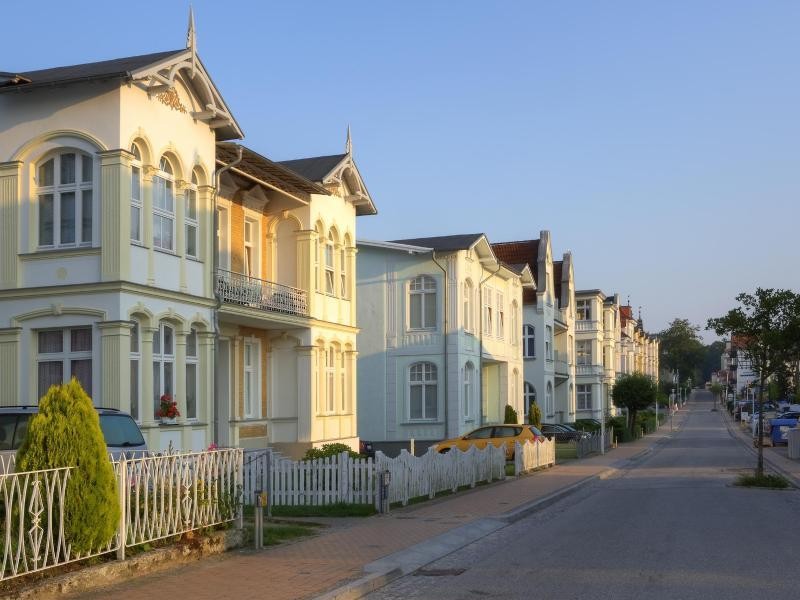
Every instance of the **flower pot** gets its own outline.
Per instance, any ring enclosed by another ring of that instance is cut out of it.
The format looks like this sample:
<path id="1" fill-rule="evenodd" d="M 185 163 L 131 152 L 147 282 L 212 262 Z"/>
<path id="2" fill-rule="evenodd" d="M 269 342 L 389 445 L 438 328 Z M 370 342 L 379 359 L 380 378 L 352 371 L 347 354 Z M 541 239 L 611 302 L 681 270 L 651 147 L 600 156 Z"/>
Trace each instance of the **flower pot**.
<path id="1" fill-rule="evenodd" d="M 171 418 L 167 417 L 161 417 L 159 422 L 163 425 L 173 425 L 177 424 L 177 420 L 175 417 Z"/>

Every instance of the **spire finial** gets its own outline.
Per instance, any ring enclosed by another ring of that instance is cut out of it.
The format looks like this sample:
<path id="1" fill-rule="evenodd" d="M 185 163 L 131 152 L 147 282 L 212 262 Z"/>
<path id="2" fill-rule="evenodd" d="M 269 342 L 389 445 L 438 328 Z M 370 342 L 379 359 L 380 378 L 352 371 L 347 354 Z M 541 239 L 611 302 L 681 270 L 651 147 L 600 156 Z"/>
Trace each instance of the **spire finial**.
<path id="1" fill-rule="evenodd" d="M 352 146 L 351 131 L 349 123 L 347 127 L 346 146 L 346 154 L 350 155 L 351 153 L 352 155 Z"/>
<path id="2" fill-rule="evenodd" d="M 191 76 L 194 77 L 196 65 L 196 37 L 195 22 L 192 5 L 190 3 L 189 12 L 189 21 L 188 26 L 186 47 L 191 50 Z"/>

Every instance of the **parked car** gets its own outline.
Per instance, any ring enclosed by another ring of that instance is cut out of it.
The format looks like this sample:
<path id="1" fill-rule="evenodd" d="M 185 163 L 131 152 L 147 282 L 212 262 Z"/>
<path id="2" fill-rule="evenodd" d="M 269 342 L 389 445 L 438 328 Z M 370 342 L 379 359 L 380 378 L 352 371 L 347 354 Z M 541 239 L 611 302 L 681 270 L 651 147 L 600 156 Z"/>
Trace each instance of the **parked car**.
<path id="1" fill-rule="evenodd" d="M 544 437 L 541 431 L 532 425 L 523 425 L 505 424 L 480 427 L 460 437 L 444 440 L 433 445 L 434 450 L 441 453 L 449 452 L 453 447 L 466 452 L 472 445 L 482 450 L 490 444 L 499 447 L 505 443 L 506 455 L 508 460 L 512 460 L 514 456 L 514 448 L 515 442 L 536 441 L 543 441 Z"/>
<path id="2" fill-rule="evenodd" d="M 567 424 L 557 424 L 543 423 L 541 426 L 542 433 L 549 439 L 555 438 L 557 443 L 561 443 L 573 441 L 591 436 L 588 432 L 579 431 Z"/>
<path id="3" fill-rule="evenodd" d="M 148 450 L 146 443 L 138 426 L 134 420 L 129 414 L 115 409 L 103 408 L 97 408 L 99 415 L 100 426 L 109 451 L 115 459 L 124 454 L 128 459 L 146 454 Z M 7 458 L 15 455 L 25 438 L 31 416 L 38 413 L 38 406 L 0 407 L 0 456 Z"/>

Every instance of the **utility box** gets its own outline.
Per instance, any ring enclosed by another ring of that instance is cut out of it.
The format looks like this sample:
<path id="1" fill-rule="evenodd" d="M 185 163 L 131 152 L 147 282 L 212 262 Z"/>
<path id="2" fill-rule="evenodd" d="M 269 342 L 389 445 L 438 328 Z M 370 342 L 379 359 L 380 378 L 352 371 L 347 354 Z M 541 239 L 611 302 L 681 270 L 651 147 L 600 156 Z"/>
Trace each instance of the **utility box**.
<path id="1" fill-rule="evenodd" d="M 790 429 L 787 434 L 788 446 L 788 457 L 791 459 L 800 459 L 800 429 L 794 428 L 796 429 Z"/>
<path id="2" fill-rule="evenodd" d="M 779 418 L 770 420 L 771 426 L 771 434 L 773 446 L 784 444 L 788 444 L 788 433 L 797 426 L 798 420 L 796 419 L 781 419 Z"/>

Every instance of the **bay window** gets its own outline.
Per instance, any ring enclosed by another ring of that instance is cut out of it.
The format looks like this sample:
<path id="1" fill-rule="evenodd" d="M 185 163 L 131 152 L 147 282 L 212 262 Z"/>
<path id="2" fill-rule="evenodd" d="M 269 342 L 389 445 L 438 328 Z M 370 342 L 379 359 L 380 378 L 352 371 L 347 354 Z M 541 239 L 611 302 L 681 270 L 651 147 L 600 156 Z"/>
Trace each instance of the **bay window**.
<path id="1" fill-rule="evenodd" d="M 90 326 L 62 329 L 37 331 L 37 360 L 38 380 L 37 391 L 40 399 L 47 392 L 50 386 L 64 383 L 75 377 L 89 396 L 92 397 L 92 328 Z"/>
<path id="2" fill-rule="evenodd" d="M 44 248 L 59 248 L 91 245 L 93 226 L 93 158 L 87 154 L 74 151 L 61 151 L 38 165 L 37 173 L 38 219 L 38 246 Z"/>
<path id="3" fill-rule="evenodd" d="M 174 252 L 174 236 L 175 218 L 174 195 L 174 171 L 167 157 L 162 157 L 157 174 L 153 178 L 153 243 L 154 247 Z"/>

